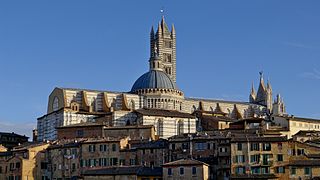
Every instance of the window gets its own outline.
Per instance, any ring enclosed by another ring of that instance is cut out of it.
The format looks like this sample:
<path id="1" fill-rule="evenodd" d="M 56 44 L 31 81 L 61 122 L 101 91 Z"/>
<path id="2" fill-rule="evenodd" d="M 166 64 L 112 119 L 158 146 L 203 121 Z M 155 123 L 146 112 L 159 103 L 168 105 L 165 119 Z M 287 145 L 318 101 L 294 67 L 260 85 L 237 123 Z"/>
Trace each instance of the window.
<path id="1" fill-rule="evenodd" d="M 175 144 L 171 144 L 171 149 L 174 150 L 175 150 Z"/>
<path id="2" fill-rule="evenodd" d="M 238 151 L 242 151 L 242 143 L 237 143 L 237 149 Z"/>
<path id="3" fill-rule="evenodd" d="M 165 48 L 172 48 L 172 46 L 171 41 L 165 40 L 167 41 L 164 41 Z"/>
<path id="4" fill-rule="evenodd" d="M 107 150 L 107 145 L 105 144 L 101 145 L 100 146 L 100 151 L 102 152 L 106 152 Z"/>
<path id="5" fill-rule="evenodd" d="M 95 145 L 89 145 L 89 152 L 95 152 Z"/>
<path id="6" fill-rule="evenodd" d="M 236 163 L 244 163 L 245 161 L 245 156 L 243 155 L 237 155 L 236 158 Z"/>
<path id="7" fill-rule="evenodd" d="M 258 154 L 254 155 L 251 155 L 250 158 L 250 162 L 253 163 L 259 163 L 260 161 L 260 155 Z"/>
<path id="8" fill-rule="evenodd" d="M 117 149 L 117 148 L 116 144 L 112 144 L 112 151 L 116 151 Z"/>
<path id="9" fill-rule="evenodd" d="M 184 168 L 182 167 L 180 167 L 180 175 L 184 175 Z"/>
<path id="10" fill-rule="evenodd" d="M 84 135 L 84 131 L 82 130 L 77 130 L 77 137 L 83 137 Z"/>
<path id="11" fill-rule="evenodd" d="M 118 158 L 111 158 L 110 160 L 110 162 L 111 160 L 110 165 L 117 165 L 118 163 Z"/>
<path id="12" fill-rule="evenodd" d="M 164 62 L 172 62 L 172 58 L 171 54 L 164 53 Z"/>
<path id="13" fill-rule="evenodd" d="M 223 147 L 221 147 L 220 150 L 220 152 L 227 152 L 227 148 Z"/>
<path id="14" fill-rule="evenodd" d="M 278 162 L 282 162 L 283 160 L 283 155 L 282 154 L 278 154 L 277 156 L 277 160 Z"/>
<path id="15" fill-rule="evenodd" d="M 263 154 L 262 157 L 262 161 L 263 165 L 270 165 L 271 163 L 270 158 L 272 158 L 272 154 Z"/>
<path id="16" fill-rule="evenodd" d="M 99 166 L 107 166 L 107 158 L 99 158 Z"/>
<path id="17" fill-rule="evenodd" d="M 76 169 L 76 164 L 74 163 L 72 163 L 72 171 L 73 173 Z"/>
<path id="18" fill-rule="evenodd" d="M 263 151 L 271 151 L 271 143 L 263 143 Z"/>
<path id="19" fill-rule="evenodd" d="M 130 165 L 136 165 L 136 160 L 134 159 L 130 159 Z"/>
<path id="20" fill-rule="evenodd" d="M 251 167 L 251 173 L 254 174 L 260 174 L 261 170 L 261 168 L 259 167 Z"/>
<path id="21" fill-rule="evenodd" d="M 72 155 L 77 155 L 77 149 L 72 149 L 71 152 L 72 150 Z"/>
<path id="22" fill-rule="evenodd" d="M 89 167 L 93 167 L 96 166 L 96 160 L 94 159 L 89 159 L 88 164 L 89 162 Z"/>
<path id="23" fill-rule="evenodd" d="M 309 167 L 305 167 L 304 170 L 304 174 L 307 175 L 311 175 L 311 168 Z"/>
<path id="24" fill-rule="evenodd" d="M 172 168 L 168 168 L 168 175 L 171 176 L 172 174 Z"/>
<path id="25" fill-rule="evenodd" d="M 296 175 L 296 168 L 295 167 L 291 167 L 291 171 L 290 174 L 292 175 Z"/>
<path id="26" fill-rule="evenodd" d="M 20 162 L 18 162 L 16 163 L 16 167 L 18 170 L 21 166 L 20 167 Z"/>
<path id="27" fill-rule="evenodd" d="M 259 149 L 259 143 L 251 143 L 250 148 L 251 151 L 259 151 L 260 147 Z"/>
<path id="28" fill-rule="evenodd" d="M 192 175 L 196 175 L 197 173 L 197 168 L 196 167 L 192 167 Z"/>
<path id="29" fill-rule="evenodd" d="M 10 163 L 10 170 L 13 170 L 14 168 L 14 163 Z"/>
<path id="30" fill-rule="evenodd" d="M 0 174 L 2 174 L 2 166 L 0 166 Z"/>
<path id="31" fill-rule="evenodd" d="M 304 149 L 297 149 L 297 155 L 304 155 Z"/>
<path id="32" fill-rule="evenodd" d="M 278 149 L 281 150 L 282 150 L 282 143 L 278 143 Z"/>
<path id="33" fill-rule="evenodd" d="M 158 129 L 157 127 L 158 130 L 157 135 L 160 137 L 164 136 L 163 135 L 163 121 L 164 120 L 160 119 L 158 121 Z"/>
<path id="34" fill-rule="evenodd" d="M 285 173 L 285 167 L 281 166 L 282 167 L 276 167 L 276 173 L 281 173 L 281 174 Z"/>
<path id="35" fill-rule="evenodd" d="M 171 67 L 166 67 L 165 70 L 166 73 L 170 75 L 171 73 Z"/>
<path id="36" fill-rule="evenodd" d="M 52 108 L 53 108 L 53 111 L 57 111 L 59 108 L 59 99 L 56 97 L 54 97 Z"/>
<path id="37" fill-rule="evenodd" d="M 262 167 L 261 170 L 262 174 L 269 174 L 270 172 L 270 167 Z"/>
<path id="38" fill-rule="evenodd" d="M 179 120 L 177 126 L 177 134 L 179 135 L 184 133 L 184 124 L 182 120 Z"/>
<path id="39" fill-rule="evenodd" d="M 205 150 L 207 148 L 206 143 L 202 142 L 197 142 L 199 143 L 195 143 L 195 149 L 198 150 Z"/>
<path id="40" fill-rule="evenodd" d="M 236 167 L 236 174 L 245 174 L 245 168 L 243 167 Z"/>

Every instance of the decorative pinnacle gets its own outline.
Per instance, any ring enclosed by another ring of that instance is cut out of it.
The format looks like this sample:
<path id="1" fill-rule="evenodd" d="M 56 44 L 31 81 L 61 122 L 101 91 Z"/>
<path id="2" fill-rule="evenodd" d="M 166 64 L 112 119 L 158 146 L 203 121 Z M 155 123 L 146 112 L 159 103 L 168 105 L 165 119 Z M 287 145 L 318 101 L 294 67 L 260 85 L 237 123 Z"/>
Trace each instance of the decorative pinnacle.
<path id="1" fill-rule="evenodd" d="M 263 76 L 263 71 L 260 71 L 259 74 L 260 74 L 260 78 L 264 77 Z"/>

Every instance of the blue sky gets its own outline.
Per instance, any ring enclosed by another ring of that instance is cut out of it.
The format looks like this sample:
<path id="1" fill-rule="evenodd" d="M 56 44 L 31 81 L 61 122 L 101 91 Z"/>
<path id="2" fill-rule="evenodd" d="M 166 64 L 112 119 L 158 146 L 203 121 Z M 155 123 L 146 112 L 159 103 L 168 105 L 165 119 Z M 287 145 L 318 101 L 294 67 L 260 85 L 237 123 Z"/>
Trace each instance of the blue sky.
<path id="1" fill-rule="evenodd" d="M 129 91 L 135 80 L 148 69 L 149 47 L 149 32 L 152 24 L 156 26 L 161 17 L 160 8 L 164 7 L 167 24 L 174 23 L 177 31 L 177 81 L 179 87 L 188 96 L 247 101 L 252 81 L 257 87 L 260 70 L 264 71 L 265 79 L 270 78 L 274 94 L 281 93 L 285 100 L 288 112 L 297 116 L 320 118 L 318 103 L 320 99 L 319 93 L 320 85 L 320 22 L 320 1 L 286 1 L 270 0 L 192 1 L 146 0 L 132 1 L 128 0 L 108 1 L 99 0 L 93 1 L 73 0 L 61 1 L 0 1 L 0 131 L 14 131 L 31 136 L 31 128 L 36 127 L 36 118 L 46 114 L 48 96 L 54 87 L 67 87 L 121 91 Z"/>

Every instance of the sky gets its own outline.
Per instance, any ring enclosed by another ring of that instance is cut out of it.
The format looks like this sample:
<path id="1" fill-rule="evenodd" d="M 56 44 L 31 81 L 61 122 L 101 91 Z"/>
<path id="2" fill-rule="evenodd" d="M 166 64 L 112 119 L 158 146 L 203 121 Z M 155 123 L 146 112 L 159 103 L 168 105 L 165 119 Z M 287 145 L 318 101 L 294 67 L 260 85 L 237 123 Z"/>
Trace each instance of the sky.
<path id="1" fill-rule="evenodd" d="M 148 70 L 149 46 L 149 34 L 152 24 L 156 27 L 163 14 L 168 25 L 174 23 L 177 35 L 177 84 L 187 97 L 198 97 L 229 100 L 247 101 L 252 83 L 258 88 L 259 71 L 263 71 L 265 80 L 270 79 L 274 96 L 279 93 L 284 97 L 288 113 L 302 117 L 320 118 L 319 106 L 320 78 L 320 1 L 314 0 L 306 1 L 284 0 L 253 0 L 205 1 L 141 0 L 137 1 L 125 0 L 110 1 L 100 0 L 90 1 L 86 0 L 28 1 L 0 1 L 0 131 L 21 133 L 31 137 L 32 129 L 36 127 L 36 119 L 46 114 L 48 96 L 55 87 L 64 87 L 116 91 L 129 91 L 135 80 Z"/>

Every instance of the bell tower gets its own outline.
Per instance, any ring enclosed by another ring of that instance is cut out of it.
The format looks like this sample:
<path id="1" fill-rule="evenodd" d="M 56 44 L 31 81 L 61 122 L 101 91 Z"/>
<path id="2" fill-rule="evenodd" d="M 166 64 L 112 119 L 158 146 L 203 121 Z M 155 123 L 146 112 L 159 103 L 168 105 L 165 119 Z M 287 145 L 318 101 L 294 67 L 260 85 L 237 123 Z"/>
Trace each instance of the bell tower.
<path id="1" fill-rule="evenodd" d="M 176 83 L 176 34 L 175 29 L 173 24 L 170 31 L 169 29 L 166 23 L 165 24 L 164 16 L 162 16 L 162 19 L 158 26 L 157 32 L 154 32 L 153 26 L 151 29 L 150 36 L 150 57 L 153 57 L 154 51 L 154 49 L 157 49 L 157 54 L 158 54 L 160 59 L 161 59 L 163 71 L 167 73 L 174 82 Z M 156 46 L 158 47 L 153 47 Z"/>

